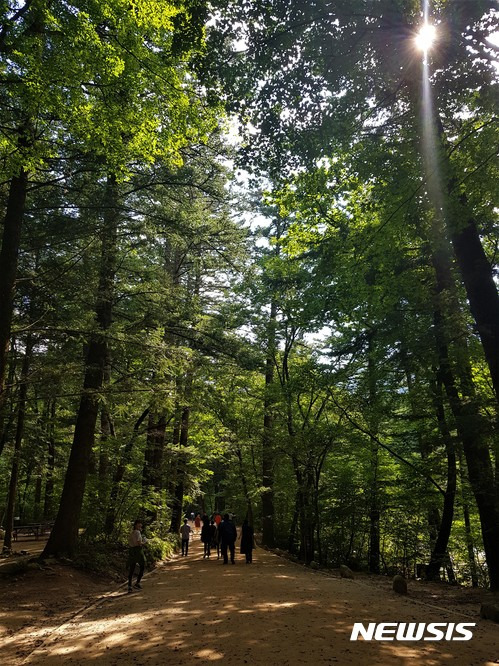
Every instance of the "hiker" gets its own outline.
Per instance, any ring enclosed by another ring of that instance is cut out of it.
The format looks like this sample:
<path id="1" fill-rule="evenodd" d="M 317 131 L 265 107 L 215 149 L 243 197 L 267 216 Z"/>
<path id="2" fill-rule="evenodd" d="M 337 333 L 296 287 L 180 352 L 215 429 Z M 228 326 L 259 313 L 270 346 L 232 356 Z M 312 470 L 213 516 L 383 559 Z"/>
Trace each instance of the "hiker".
<path id="1" fill-rule="evenodd" d="M 195 529 L 199 531 L 199 529 L 201 526 L 201 518 L 199 514 L 197 514 L 194 520 Z"/>
<path id="2" fill-rule="evenodd" d="M 203 526 L 201 530 L 201 540 L 204 545 L 204 551 L 203 558 L 210 558 L 211 538 L 211 532 L 210 527 L 209 520 L 208 516 L 204 515 L 203 518 Z"/>
<path id="3" fill-rule="evenodd" d="M 217 534 L 218 530 L 217 526 L 215 523 L 214 519 L 212 518 L 210 522 L 210 527 L 209 525 L 210 533 L 210 548 L 213 549 L 217 548 L 217 554 L 219 558 L 219 551 Z"/>
<path id="4" fill-rule="evenodd" d="M 143 547 L 147 540 L 141 535 L 142 525 L 142 520 L 135 520 L 134 524 L 128 540 L 129 544 L 129 552 L 127 565 L 129 569 L 128 574 L 128 592 L 132 593 L 132 579 L 135 569 L 136 564 L 139 564 L 139 573 L 133 587 L 137 589 L 142 589 L 141 582 L 145 566 L 145 559 Z"/>
<path id="5" fill-rule="evenodd" d="M 241 533 L 241 537 L 240 550 L 241 554 L 245 554 L 246 558 L 246 564 L 252 564 L 252 552 L 254 545 L 254 531 L 252 526 L 250 526 L 247 519 L 245 519 L 242 526 Z"/>
<path id="6" fill-rule="evenodd" d="M 216 512 L 214 515 L 214 520 L 217 527 L 217 529 L 222 520 L 220 513 Z"/>
<path id="7" fill-rule="evenodd" d="M 226 513 L 219 527 L 221 547 L 223 559 L 223 564 L 228 564 L 228 555 L 227 550 L 229 549 L 232 564 L 235 564 L 235 543 L 237 536 L 237 531 L 233 522 L 231 521 L 228 513 Z"/>
<path id="8" fill-rule="evenodd" d="M 217 530 L 216 531 L 216 541 L 217 555 L 217 559 L 220 559 L 221 543 L 221 530 L 220 528 L 223 521 L 222 519 L 218 525 L 216 525 Z"/>
<path id="9" fill-rule="evenodd" d="M 191 530 L 191 528 L 188 524 L 187 518 L 185 518 L 184 523 L 180 530 L 182 542 L 182 556 L 187 556 L 188 554 L 189 541 Z"/>

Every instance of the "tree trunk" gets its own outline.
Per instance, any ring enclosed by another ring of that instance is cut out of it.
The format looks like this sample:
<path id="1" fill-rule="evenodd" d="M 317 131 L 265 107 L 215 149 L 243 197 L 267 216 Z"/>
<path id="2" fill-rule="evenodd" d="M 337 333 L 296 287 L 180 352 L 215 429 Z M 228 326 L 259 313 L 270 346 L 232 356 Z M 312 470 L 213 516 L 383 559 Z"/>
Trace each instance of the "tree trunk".
<path id="1" fill-rule="evenodd" d="M 369 410 L 369 430 L 375 436 L 371 438 L 371 450 L 369 492 L 370 490 L 369 531 L 369 544 L 368 567 L 370 572 L 379 574 L 380 570 L 380 519 L 379 496 L 379 481 L 378 477 L 379 463 L 379 445 L 377 440 L 378 430 L 378 417 L 377 412 L 378 406 L 375 367 L 373 355 L 374 339 L 374 334 L 369 334 L 368 343 L 368 370 Z"/>
<path id="2" fill-rule="evenodd" d="M 482 245 L 476 221 L 470 211 L 467 197 L 454 173 L 452 162 L 448 156 L 450 149 L 440 117 L 436 118 L 438 135 L 444 149 L 440 152 L 445 161 L 445 169 L 448 176 L 447 186 L 449 203 L 447 215 L 447 222 L 457 263 L 465 288 L 471 311 L 483 348 L 497 400 L 499 401 L 499 296 L 491 264 L 488 260 Z"/>
<path id="3" fill-rule="evenodd" d="M 21 449 L 24 432 L 24 427 L 26 411 L 26 402 L 28 387 L 28 375 L 32 357 L 33 343 L 31 336 L 28 334 L 25 353 L 21 371 L 17 421 L 13 456 L 5 519 L 4 549 L 10 551 L 12 547 L 12 535 L 14 519 L 14 514 L 18 480 L 20 461 Z"/>
<path id="4" fill-rule="evenodd" d="M 447 483 L 444 498 L 442 516 L 437 536 L 433 546 L 429 564 L 426 571 L 426 580 L 438 580 L 440 576 L 440 569 L 444 565 L 447 555 L 448 543 L 450 536 L 453 521 L 457 474 L 456 463 L 456 457 L 453 440 L 446 421 L 442 393 L 442 382 L 439 377 L 436 384 L 435 399 L 435 406 L 437 414 L 437 420 L 440 434 L 445 446 L 447 458 Z"/>
<path id="5" fill-rule="evenodd" d="M 288 540 L 288 548 L 289 552 L 294 554 L 295 552 L 296 531 L 298 524 L 300 507 L 299 504 L 299 490 L 297 490 L 295 500 L 295 509 L 294 509 L 292 522 L 290 528 Z"/>
<path id="6" fill-rule="evenodd" d="M 173 425 L 171 440 L 171 449 L 169 457 L 169 467 L 167 479 L 167 497 L 168 505 L 173 513 L 175 492 L 177 482 L 177 475 L 179 468 L 179 452 L 180 432 L 182 411 L 177 401 L 174 408 Z"/>
<path id="7" fill-rule="evenodd" d="M 453 250 L 466 292 L 471 310 L 482 344 L 497 400 L 499 401 L 499 297 L 491 265 L 487 258 L 482 245 L 476 221 L 470 209 L 467 197 L 462 184 L 456 174 L 450 155 L 452 151 L 438 110 L 434 107 L 428 66 L 423 62 L 421 69 L 422 92 L 412 81 L 409 86 L 414 107 L 419 109 L 423 133 L 423 158 L 425 162 L 427 186 L 431 203 L 436 215 L 442 217 L 452 243 Z M 471 6 L 476 5 L 476 12 L 471 12 L 469 16 L 476 15 L 476 21 L 481 16 L 478 3 L 466 3 Z M 445 183 L 440 183 L 438 174 L 444 173 Z M 442 191 L 442 185 L 447 190 L 445 198 Z"/>
<path id="8" fill-rule="evenodd" d="M 183 392 L 184 405 L 180 410 L 179 433 L 178 431 L 179 443 L 179 450 L 176 467 L 176 477 L 175 488 L 173 496 L 172 513 L 169 532 L 174 534 L 178 534 L 182 523 L 182 517 L 184 494 L 184 489 L 186 474 L 187 456 L 184 450 L 188 446 L 190 411 L 190 401 L 192 394 L 193 370 L 191 369 L 186 373 L 185 384 Z"/>
<path id="9" fill-rule="evenodd" d="M 9 346 L 10 342 L 16 277 L 19 251 L 26 199 L 28 180 L 28 173 L 22 168 L 19 175 L 12 178 L 10 185 L 3 230 L 2 243 L 0 254 L 0 418 L 3 422 L 3 417 L 6 400 L 6 392 L 5 381 Z"/>
<path id="10" fill-rule="evenodd" d="M 275 328 L 276 324 L 277 306 L 275 300 L 272 299 L 267 337 L 267 352 L 265 378 L 264 419 L 262 441 L 262 517 L 262 544 L 272 548 L 275 544 L 273 485 L 274 481 L 274 453 L 272 443 L 272 400 L 270 394 L 272 387 L 274 375 Z"/>
<path id="11" fill-rule="evenodd" d="M 72 556 L 76 550 L 78 538 L 80 517 L 90 457 L 94 442 L 95 429 L 99 408 L 99 393 L 102 387 L 104 371 L 108 353 L 106 332 L 111 325 L 116 265 L 116 247 L 118 219 L 118 187 L 115 175 L 109 175 L 107 181 L 103 230 L 100 276 L 96 304 L 96 317 L 97 329 L 91 336 L 86 360 L 83 390 L 79 405 L 72 446 L 59 509 L 51 534 L 43 552 L 43 556 L 66 554 Z"/>
<path id="12" fill-rule="evenodd" d="M 300 546 L 299 557 L 307 564 L 314 560 L 315 552 L 315 522 L 313 518 L 314 509 L 311 499 L 311 492 L 314 484 L 312 473 L 303 473 L 297 456 L 293 454 L 292 458 L 297 484 L 297 505 L 299 518 L 300 540 Z"/>
<path id="13" fill-rule="evenodd" d="M 483 427 L 480 414 L 476 400 L 471 396 L 466 396 L 466 402 L 461 401 L 449 361 L 446 346 L 441 340 L 442 323 L 437 312 L 435 330 L 440 338 L 439 347 L 442 380 L 444 384 L 451 409 L 456 423 L 456 427 L 459 437 L 462 442 L 467 464 L 470 483 L 476 500 L 480 518 L 484 547 L 490 580 L 490 586 L 493 591 L 499 590 L 499 510 L 492 463 L 488 446 L 483 434 Z"/>
<path id="14" fill-rule="evenodd" d="M 177 468 L 177 473 L 175 489 L 173 500 L 171 521 L 169 532 L 175 534 L 179 533 L 182 520 L 182 516 L 184 493 L 184 487 L 186 471 L 186 455 L 182 450 L 187 446 L 188 442 L 190 407 L 187 405 L 182 408 L 180 424 L 180 432 L 179 445 L 180 451 L 178 455 Z M 188 389 L 187 386 L 185 395 L 190 397 L 190 390 L 191 378 Z"/>
<path id="15" fill-rule="evenodd" d="M 463 329 L 452 271 L 447 237 L 443 226 L 442 207 L 434 191 L 434 185 L 430 181 L 429 189 L 433 204 L 431 234 L 432 263 L 435 271 L 436 283 L 434 326 L 439 359 L 441 377 L 456 424 L 456 428 L 465 453 L 470 482 L 478 507 L 491 589 L 495 591 L 499 590 L 499 501 L 489 447 L 484 436 L 482 420 L 473 385 L 468 351 L 466 347 L 466 333 Z M 483 265 L 475 258 L 481 267 L 473 277 L 466 273 L 470 268 L 463 265 L 457 256 L 460 271 L 467 281 L 484 281 L 484 301 L 499 324 L 499 311 L 488 287 Z M 459 346 L 459 364 L 458 369 L 463 397 L 463 401 L 459 396 L 447 349 L 448 329 L 460 327 L 460 335 L 455 337 L 455 345 Z M 450 228 L 454 246 L 458 237 L 460 243 L 465 239 L 464 230 L 470 228 L 470 220 L 465 217 L 461 206 L 462 218 L 452 217 Z M 477 294 L 472 290 L 468 295 L 472 309 L 475 315 L 483 305 L 471 304 L 471 298 L 476 299 Z M 495 353 L 499 355 L 499 335 L 495 341 Z M 449 170 L 452 166 L 445 156 Z M 493 330 L 491 336 L 496 337 Z"/>
<path id="16" fill-rule="evenodd" d="M 313 472 L 309 469 L 307 472 L 307 477 L 305 499 L 305 560 L 307 564 L 315 560 L 315 549 L 316 543 L 315 539 L 316 527 L 316 519 L 315 508 L 313 500 L 314 488 L 314 477 Z"/>
<path id="17" fill-rule="evenodd" d="M 317 560 L 320 564 L 324 564 L 322 544 L 321 533 L 320 507 L 319 500 L 319 478 L 316 478 L 314 486 L 314 507 L 315 529 L 315 539 L 317 554 Z"/>
<path id="18" fill-rule="evenodd" d="M 33 519 L 35 523 L 39 522 L 41 518 L 41 510 L 42 488 L 42 472 L 39 467 L 36 477 L 35 488 L 34 500 L 34 504 Z"/>
<path id="19" fill-rule="evenodd" d="M 159 416 L 156 412 L 150 411 L 149 416 L 148 428 L 145 455 L 142 478 L 142 484 L 143 496 L 146 497 L 152 491 L 156 493 L 162 489 L 162 471 L 164 447 L 165 442 L 166 420 L 164 416 Z M 157 518 L 157 508 L 149 508 L 144 511 L 148 518 L 148 522 L 154 522 Z"/>
<path id="20" fill-rule="evenodd" d="M 104 400 L 101 406 L 100 421 L 100 443 L 98 473 L 98 498 L 99 506 L 103 507 L 107 506 L 109 486 L 108 487 L 109 471 L 109 447 L 114 436 L 114 429 L 107 403 Z M 111 360 L 108 347 L 103 377 L 103 386 L 104 390 L 109 386 L 111 378 Z"/>
<path id="21" fill-rule="evenodd" d="M 465 527 L 465 535 L 470 571 L 470 575 L 473 589 L 479 587 L 478 577 L 474 549 L 474 542 L 472 533 L 469 507 L 465 492 L 465 486 L 467 482 L 463 468 L 463 464 L 461 451 L 459 451 L 459 470 L 460 488 L 461 502 Z"/>
<path id="22" fill-rule="evenodd" d="M 146 438 L 146 444 L 144 454 L 144 461 L 142 471 L 142 493 L 145 498 L 149 493 L 151 486 L 154 486 L 155 473 L 153 460 L 155 444 L 156 428 L 158 417 L 157 413 L 149 408 L 149 413 Z"/>
<path id="23" fill-rule="evenodd" d="M 301 557 L 306 564 L 310 564 L 315 559 L 315 522 L 313 518 L 314 511 L 310 496 L 310 487 L 307 482 L 301 493 L 300 529 L 301 539 Z"/>
<path id="24" fill-rule="evenodd" d="M 53 495 L 54 483 L 55 461 L 55 439 L 54 435 L 56 407 L 56 400 L 53 399 L 50 406 L 50 418 L 47 442 L 48 451 L 47 462 L 47 468 L 45 480 L 45 492 L 43 516 L 46 521 L 51 520 L 53 516 Z"/>
<path id="25" fill-rule="evenodd" d="M 244 470 L 242 452 L 238 446 L 236 449 L 236 455 L 238 459 L 239 463 L 240 471 L 240 476 L 243 489 L 243 493 L 245 497 L 247 505 L 247 515 L 246 517 L 250 525 L 253 526 L 254 522 L 253 509 L 251 499 L 249 492 L 248 487 L 246 476 Z"/>
<path id="26" fill-rule="evenodd" d="M 3 410 L 0 410 L 0 455 L 1 455 L 7 442 L 16 419 L 16 414 L 15 399 L 13 399 L 12 393 L 6 387 Z M 9 375 L 7 381 L 7 386 L 13 386 L 15 382 L 16 364 L 14 355 L 13 354 L 9 366 Z M 15 340 L 13 335 L 10 344 L 11 351 L 13 350 L 15 345 Z M 9 408 L 7 411 L 7 395 L 9 394 L 11 398 L 9 401 Z"/>
<path id="27" fill-rule="evenodd" d="M 446 524 L 447 516 L 441 520 L 439 508 L 433 500 L 428 509 L 427 515 L 429 538 L 432 550 L 432 555 L 429 559 L 433 558 L 434 547 L 437 541 L 442 526 Z M 441 440 L 445 443 L 446 449 L 452 444 L 451 440 L 446 439 L 451 437 L 445 418 L 441 385 L 437 384 L 434 390 L 434 399 L 437 421 Z M 411 406 L 411 410 L 414 418 L 417 419 L 419 415 L 417 406 L 414 399 L 413 382 L 405 347 L 401 353 L 409 392 L 409 399 Z M 431 452 L 431 448 L 425 442 L 419 429 L 417 435 L 422 460 L 426 461 Z M 435 579 L 435 572 L 432 570 L 432 579 Z M 441 560 L 437 571 L 439 573 L 442 562 Z M 447 548 L 447 541 L 445 544 L 445 551 Z M 444 494 L 444 503 L 445 505 L 445 492 Z M 424 576 L 428 577 L 427 572 Z"/>

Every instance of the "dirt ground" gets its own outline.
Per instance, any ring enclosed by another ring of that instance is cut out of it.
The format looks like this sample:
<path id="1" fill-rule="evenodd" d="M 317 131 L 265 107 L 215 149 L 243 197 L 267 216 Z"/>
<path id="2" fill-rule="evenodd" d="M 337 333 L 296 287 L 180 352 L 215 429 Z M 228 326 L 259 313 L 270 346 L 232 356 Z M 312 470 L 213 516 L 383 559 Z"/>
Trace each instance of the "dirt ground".
<path id="1" fill-rule="evenodd" d="M 225 566 L 213 556 L 210 560 L 203 560 L 200 544 L 195 541 L 187 558 L 178 557 L 145 577 L 143 589 L 130 595 L 121 587 L 103 596 L 105 581 L 93 581 L 85 574 L 67 567 L 55 572 L 29 572 L 17 584 L 25 590 L 33 574 L 45 581 L 46 598 L 34 598 L 22 606 L 15 597 L 16 583 L 2 584 L 0 599 L 10 592 L 11 612 L 2 604 L 0 622 L 6 626 L 0 637 L 2 644 L 2 666 L 26 664 L 49 666 L 88 664 L 131 666 L 175 664 L 179 666 L 217 662 L 237 666 L 250 663 L 259 666 L 317 664 L 355 665 L 488 666 L 499 663 L 499 625 L 478 618 L 474 604 L 430 605 L 411 590 L 408 598 L 402 598 L 391 592 L 389 580 L 360 577 L 353 581 L 315 572 L 260 549 L 255 550 L 253 565 L 246 565 L 243 556 L 238 555 L 236 564 Z M 476 622 L 473 639 L 467 642 L 349 642 L 353 622 L 384 622 Z M 423 597 L 433 594 L 429 588 L 423 590 Z"/>
<path id="2" fill-rule="evenodd" d="M 41 569 L 35 564 L 30 565 L 30 569 L 22 574 L 5 576 L 1 574 L 15 562 L 22 560 L 28 560 L 42 552 L 46 540 L 24 539 L 14 543 L 14 550 L 18 552 L 24 550 L 30 552 L 28 557 L 12 557 L 0 559 L 0 665 L 17 664 L 64 622 L 82 608 L 95 602 L 96 598 L 109 592 L 112 582 L 107 579 L 97 579 L 86 573 L 55 563 Z"/>

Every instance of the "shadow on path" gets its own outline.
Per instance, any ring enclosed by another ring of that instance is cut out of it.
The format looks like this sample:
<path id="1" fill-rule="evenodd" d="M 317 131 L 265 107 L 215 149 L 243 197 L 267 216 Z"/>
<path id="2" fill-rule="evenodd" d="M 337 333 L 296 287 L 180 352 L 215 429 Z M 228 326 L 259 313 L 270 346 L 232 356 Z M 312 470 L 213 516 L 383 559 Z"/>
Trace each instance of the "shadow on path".
<path id="1" fill-rule="evenodd" d="M 64 664 L 151 665 L 182 665 L 221 662 L 235 666 L 250 664 L 259 666 L 307 664 L 374 665 L 414 665 L 492 666 L 499 657 L 499 631 L 495 625 L 478 619 L 474 637 L 470 642 L 349 642 L 353 622 L 458 622 L 471 620 L 456 614 L 443 614 L 394 595 L 389 589 L 383 594 L 352 581 L 323 577 L 259 549 L 255 551 L 254 563 L 248 566 L 240 556 L 235 565 L 224 565 L 213 556 L 209 561 L 202 558 L 200 542 L 193 542 L 188 558 L 180 557 L 144 579 L 144 589 L 133 594 L 119 593 L 104 603 L 89 610 L 57 631 L 45 645 L 35 651 L 24 663 L 56 666 Z"/>

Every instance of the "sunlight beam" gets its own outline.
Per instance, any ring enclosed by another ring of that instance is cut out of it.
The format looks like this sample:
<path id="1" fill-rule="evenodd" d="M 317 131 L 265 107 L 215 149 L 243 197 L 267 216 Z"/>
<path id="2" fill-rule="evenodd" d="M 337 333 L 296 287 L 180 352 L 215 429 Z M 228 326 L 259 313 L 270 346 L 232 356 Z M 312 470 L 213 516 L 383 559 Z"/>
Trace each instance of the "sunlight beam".
<path id="1" fill-rule="evenodd" d="M 416 47 L 426 53 L 431 47 L 436 39 L 437 34 L 436 27 L 429 23 L 424 23 L 420 29 L 415 39 Z"/>

